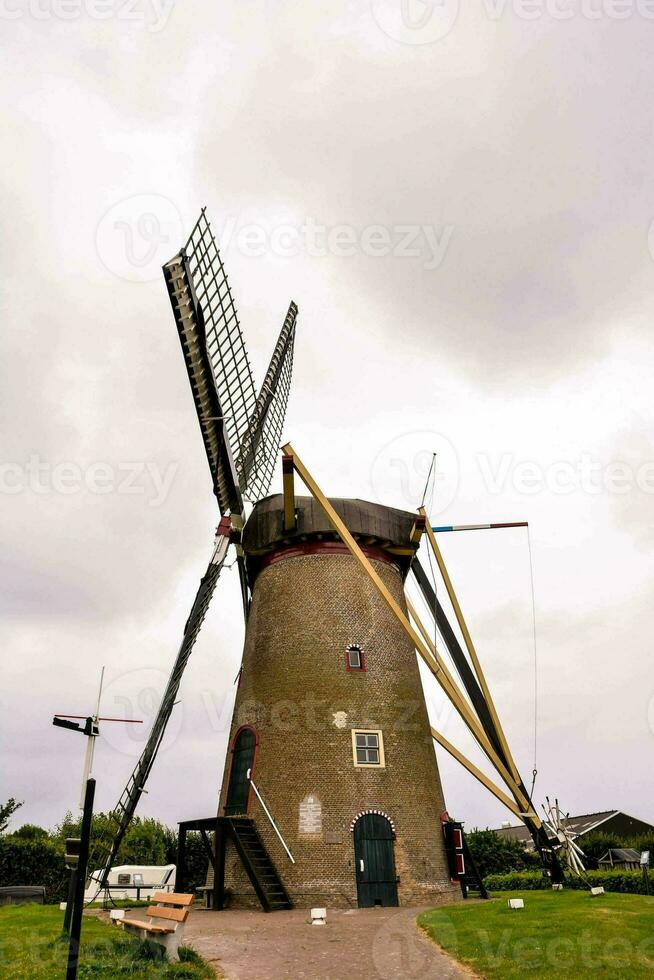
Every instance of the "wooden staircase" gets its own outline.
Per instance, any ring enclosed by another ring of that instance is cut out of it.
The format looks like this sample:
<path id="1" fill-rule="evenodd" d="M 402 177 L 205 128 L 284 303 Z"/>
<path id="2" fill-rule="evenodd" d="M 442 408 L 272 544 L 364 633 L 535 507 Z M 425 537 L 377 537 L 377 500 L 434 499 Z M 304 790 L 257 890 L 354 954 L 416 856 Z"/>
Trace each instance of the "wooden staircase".
<path id="1" fill-rule="evenodd" d="M 213 855 L 209 854 L 210 862 L 204 887 L 200 889 L 206 893 L 207 907 L 222 908 L 224 900 L 224 866 L 226 841 L 231 838 L 244 868 L 261 904 L 265 912 L 292 909 L 292 903 L 281 879 L 266 849 L 253 820 L 248 817 L 218 817 L 216 824 L 218 842 L 215 856 L 218 862 L 218 875 L 216 875 L 213 863 Z"/>

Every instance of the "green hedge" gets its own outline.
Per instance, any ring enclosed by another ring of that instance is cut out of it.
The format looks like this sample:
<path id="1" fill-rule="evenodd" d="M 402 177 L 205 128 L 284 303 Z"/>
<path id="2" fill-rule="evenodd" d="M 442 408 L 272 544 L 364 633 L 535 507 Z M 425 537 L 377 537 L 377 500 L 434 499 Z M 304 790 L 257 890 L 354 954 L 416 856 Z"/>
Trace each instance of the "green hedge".
<path id="1" fill-rule="evenodd" d="M 46 903 L 56 903 L 66 900 L 69 874 L 64 865 L 64 849 L 62 844 L 49 838 L 25 839 L 9 835 L 0 837 L 0 886 L 23 885 L 41 885 L 46 887 Z"/>
<path id="2" fill-rule="evenodd" d="M 634 871 L 606 870 L 608 871 L 587 871 L 588 880 L 593 887 L 603 886 L 606 892 L 617 892 L 637 894 L 645 894 L 646 890 L 642 872 Z M 483 880 L 489 891 L 539 890 L 551 888 L 550 880 L 540 873 L 532 872 L 514 872 L 506 874 L 489 875 Z M 584 881 L 574 875 L 566 874 L 565 881 L 565 887 L 573 889 L 583 889 L 587 887 Z"/>

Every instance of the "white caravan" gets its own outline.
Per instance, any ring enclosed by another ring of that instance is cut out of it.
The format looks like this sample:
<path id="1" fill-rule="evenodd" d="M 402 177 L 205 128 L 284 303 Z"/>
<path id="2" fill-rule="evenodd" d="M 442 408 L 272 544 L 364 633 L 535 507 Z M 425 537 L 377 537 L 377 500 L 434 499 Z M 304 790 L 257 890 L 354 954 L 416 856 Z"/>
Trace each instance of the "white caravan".
<path id="1" fill-rule="evenodd" d="M 99 891 L 97 881 L 100 875 L 100 870 L 92 873 L 94 879 L 86 889 L 84 898 L 85 902 L 109 900 L 144 899 L 149 898 L 156 892 L 173 892 L 175 887 L 176 867 L 173 863 L 165 866 L 139 865 L 128 865 L 116 866 L 111 869 L 108 877 L 107 888 Z"/>

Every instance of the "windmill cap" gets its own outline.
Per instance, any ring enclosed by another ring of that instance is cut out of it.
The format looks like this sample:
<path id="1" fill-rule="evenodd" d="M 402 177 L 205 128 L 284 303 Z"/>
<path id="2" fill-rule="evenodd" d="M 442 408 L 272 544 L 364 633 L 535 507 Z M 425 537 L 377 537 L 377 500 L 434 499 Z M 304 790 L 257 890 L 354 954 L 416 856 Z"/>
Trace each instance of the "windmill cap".
<path id="1" fill-rule="evenodd" d="M 261 568 L 274 561 L 303 554 L 339 554 L 347 552 L 347 548 L 333 529 L 324 511 L 312 496 L 295 496 L 296 525 L 292 531 L 284 530 L 284 503 L 282 494 L 276 494 L 259 501 L 255 506 L 244 528 L 242 542 L 253 581 Z M 419 545 L 412 534 L 417 518 L 416 514 L 368 501 L 344 498 L 330 498 L 330 502 L 351 533 L 369 557 L 394 564 L 404 576 Z"/>

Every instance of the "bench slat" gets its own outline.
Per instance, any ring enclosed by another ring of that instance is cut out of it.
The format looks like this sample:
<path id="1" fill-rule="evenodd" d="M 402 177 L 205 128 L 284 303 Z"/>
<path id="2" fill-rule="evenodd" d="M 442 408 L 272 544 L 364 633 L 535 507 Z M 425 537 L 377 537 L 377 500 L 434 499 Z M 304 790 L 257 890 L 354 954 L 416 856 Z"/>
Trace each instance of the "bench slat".
<path id="1" fill-rule="evenodd" d="M 142 920 L 123 919 L 121 924 L 132 926 L 147 931 L 145 932 L 160 933 L 171 933 L 175 931 L 175 927 L 171 927 L 152 925 Z"/>
<path id="2" fill-rule="evenodd" d="M 151 898 L 151 902 L 157 902 L 175 905 L 188 906 L 192 905 L 194 898 L 194 894 L 174 893 L 168 893 L 162 892 L 153 894 Z"/>
<path id="3" fill-rule="evenodd" d="M 161 918 L 171 920 L 178 922 L 185 922 L 189 914 L 189 909 L 176 908 L 172 908 L 161 906 L 149 906 L 146 911 L 147 915 L 154 918 Z"/>

